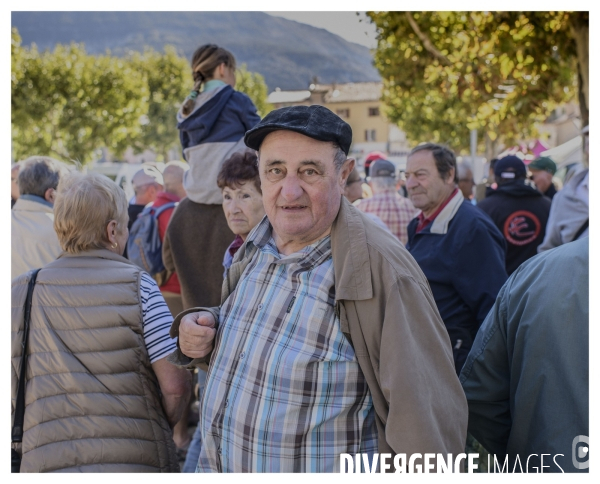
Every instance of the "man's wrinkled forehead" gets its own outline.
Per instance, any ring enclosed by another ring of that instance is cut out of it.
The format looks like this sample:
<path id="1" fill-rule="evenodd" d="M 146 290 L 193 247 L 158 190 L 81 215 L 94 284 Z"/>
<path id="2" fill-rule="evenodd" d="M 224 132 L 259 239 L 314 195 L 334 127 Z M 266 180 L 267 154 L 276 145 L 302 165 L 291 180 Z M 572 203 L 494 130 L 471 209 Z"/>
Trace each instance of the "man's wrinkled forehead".
<path id="1" fill-rule="evenodd" d="M 322 159 L 326 159 L 333 156 L 335 152 L 335 144 L 331 142 L 318 140 L 296 132 L 288 130 L 278 130 L 270 133 L 265 137 L 259 148 L 258 152 L 259 160 L 266 146 L 269 152 L 295 151 L 302 148 L 309 148 L 314 152 L 319 154 Z"/>

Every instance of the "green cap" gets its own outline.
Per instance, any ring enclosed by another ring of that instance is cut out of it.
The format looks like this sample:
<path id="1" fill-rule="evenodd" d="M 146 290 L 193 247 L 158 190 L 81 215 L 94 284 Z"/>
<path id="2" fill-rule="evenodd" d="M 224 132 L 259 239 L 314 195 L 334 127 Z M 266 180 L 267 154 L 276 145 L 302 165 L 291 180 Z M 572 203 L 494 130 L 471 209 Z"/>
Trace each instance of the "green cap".
<path id="1" fill-rule="evenodd" d="M 554 175 L 557 169 L 556 165 L 552 159 L 548 157 L 541 157 L 531 162 L 528 166 L 530 170 L 543 170 L 548 172 Z"/>

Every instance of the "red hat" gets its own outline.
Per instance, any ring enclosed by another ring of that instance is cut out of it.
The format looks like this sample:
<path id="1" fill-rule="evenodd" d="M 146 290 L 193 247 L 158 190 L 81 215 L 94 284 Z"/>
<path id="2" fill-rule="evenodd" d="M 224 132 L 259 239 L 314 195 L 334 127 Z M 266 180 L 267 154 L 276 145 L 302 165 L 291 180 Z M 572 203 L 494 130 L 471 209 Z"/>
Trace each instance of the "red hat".
<path id="1" fill-rule="evenodd" d="M 379 151 L 373 151 L 366 156 L 364 166 L 366 167 L 370 166 L 372 162 L 377 160 L 380 159 L 386 159 L 386 155 L 383 153 Z"/>

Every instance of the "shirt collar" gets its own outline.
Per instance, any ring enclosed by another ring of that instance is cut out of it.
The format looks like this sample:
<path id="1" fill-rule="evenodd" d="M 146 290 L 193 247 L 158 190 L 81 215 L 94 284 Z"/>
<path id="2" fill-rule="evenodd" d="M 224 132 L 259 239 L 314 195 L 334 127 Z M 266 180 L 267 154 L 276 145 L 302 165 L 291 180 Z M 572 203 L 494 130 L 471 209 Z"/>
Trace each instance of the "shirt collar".
<path id="1" fill-rule="evenodd" d="M 157 194 L 157 196 L 154 205 L 156 205 L 156 201 L 164 201 L 165 203 L 172 202 L 178 202 L 182 199 L 180 197 L 174 194 L 162 191 Z"/>
<path id="2" fill-rule="evenodd" d="M 235 254 L 243 244 L 244 242 L 241 236 L 236 234 L 236 238 L 234 240 L 227 249 L 232 258 Z"/>
<path id="3" fill-rule="evenodd" d="M 53 204 L 49 202 L 42 197 L 36 195 L 30 194 L 23 194 L 25 195 L 20 195 L 21 198 L 25 200 L 33 201 L 39 203 L 40 203 L 48 207 L 53 208 Z"/>
<path id="4" fill-rule="evenodd" d="M 272 233 L 272 227 L 266 215 L 265 215 L 259 224 L 252 230 L 247 238 L 246 245 L 246 254 L 252 249 L 251 245 L 253 245 L 263 252 L 268 253 L 274 256 L 276 260 L 275 264 L 286 264 L 297 263 L 304 269 L 308 270 L 319 265 L 331 256 L 331 239 L 329 235 L 313 243 L 290 255 L 281 255 L 276 246 Z"/>
<path id="5" fill-rule="evenodd" d="M 395 199 L 399 195 L 395 189 L 396 188 L 392 188 L 389 190 L 381 191 L 381 192 L 374 194 L 369 198 L 372 199 L 376 199 L 393 198 Z"/>
<path id="6" fill-rule="evenodd" d="M 418 221 L 417 232 L 419 232 L 431 223 L 430 233 L 443 234 L 447 233 L 449 223 L 453 218 L 464 199 L 461 191 L 456 188 L 446 200 L 433 214 L 426 218 L 424 216 L 422 212 L 417 216 Z"/>
<path id="7" fill-rule="evenodd" d="M 214 79 L 204 83 L 203 86 L 202 92 L 207 92 L 226 85 L 227 84 L 223 81 L 218 79 Z"/>

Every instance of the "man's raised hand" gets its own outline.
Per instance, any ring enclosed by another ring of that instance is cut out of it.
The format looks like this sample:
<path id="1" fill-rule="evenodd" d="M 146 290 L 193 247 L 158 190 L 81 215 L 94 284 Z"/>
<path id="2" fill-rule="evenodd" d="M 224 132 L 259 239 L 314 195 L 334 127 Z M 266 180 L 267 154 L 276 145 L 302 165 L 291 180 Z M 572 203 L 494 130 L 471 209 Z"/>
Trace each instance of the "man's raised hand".
<path id="1" fill-rule="evenodd" d="M 201 358 L 212 352 L 214 338 L 216 333 L 214 316 L 210 312 L 202 311 L 201 312 L 191 313 L 184 316 L 180 322 L 179 331 L 179 347 L 183 354 L 191 358 Z"/>

